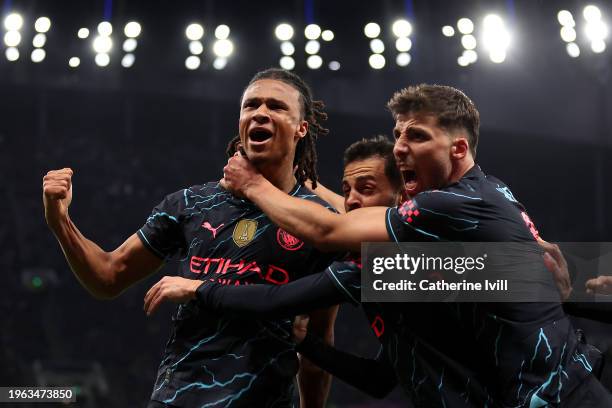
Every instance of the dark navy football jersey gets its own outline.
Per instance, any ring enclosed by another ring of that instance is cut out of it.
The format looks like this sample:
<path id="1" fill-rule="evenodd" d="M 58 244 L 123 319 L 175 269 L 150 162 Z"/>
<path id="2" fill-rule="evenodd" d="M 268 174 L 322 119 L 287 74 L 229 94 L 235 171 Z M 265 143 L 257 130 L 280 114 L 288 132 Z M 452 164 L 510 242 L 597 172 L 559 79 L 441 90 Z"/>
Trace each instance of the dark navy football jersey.
<path id="1" fill-rule="evenodd" d="M 253 203 L 234 197 L 215 182 L 188 188 L 169 195 L 155 208 L 138 235 L 145 246 L 162 259 L 178 261 L 178 275 L 185 278 L 209 281 L 227 285 L 245 285 L 261 283 L 281 285 L 325 268 L 332 260 L 333 254 L 324 254 L 276 226 Z M 286 407 L 291 405 L 293 380 L 298 368 L 298 361 L 290 337 L 292 320 L 260 320 L 238 314 L 226 314 L 199 308 L 195 300 L 178 306 L 173 318 L 173 325 L 151 398 L 178 407 Z M 309 190 L 297 185 L 289 194 L 332 208 Z"/>
<path id="2" fill-rule="evenodd" d="M 471 406 L 541 407 L 549 403 L 554 407 L 590 374 L 599 358 L 598 350 L 578 341 L 571 324 L 557 303 L 390 303 L 382 305 L 385 325 L 392 326 L 392 335 L 386 347 L 401 384 L 417 406 L 432 407 Z M 461 180 L 445 188 L 422 192 L 399 206 L 387 211 L 387 228 L 390 238 L 395 241 L 429 241 L 516 242 L 535 241 L 538 233 L 526 212 L 507 186 L 497 179 L 486 175 L 475 165 Z"/>

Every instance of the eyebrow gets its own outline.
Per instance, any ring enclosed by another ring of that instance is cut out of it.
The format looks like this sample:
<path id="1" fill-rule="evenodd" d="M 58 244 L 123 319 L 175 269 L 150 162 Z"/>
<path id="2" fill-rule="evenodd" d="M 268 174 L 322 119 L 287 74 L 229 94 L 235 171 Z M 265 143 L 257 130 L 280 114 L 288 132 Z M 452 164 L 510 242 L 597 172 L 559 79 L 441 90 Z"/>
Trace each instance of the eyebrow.
<path id="1" fill-rule="evenodd" d="M 252 98 L 245 99 L 243 103 L 243 105 L 244 105 L 251 102 L 260 102 L 265 99 L 265 103 L 271 103 L 275 104 L 280 105 L 283 107 L 288 107 L 288 105 L 283 101 L 275 98 L 251 97 Z"/>

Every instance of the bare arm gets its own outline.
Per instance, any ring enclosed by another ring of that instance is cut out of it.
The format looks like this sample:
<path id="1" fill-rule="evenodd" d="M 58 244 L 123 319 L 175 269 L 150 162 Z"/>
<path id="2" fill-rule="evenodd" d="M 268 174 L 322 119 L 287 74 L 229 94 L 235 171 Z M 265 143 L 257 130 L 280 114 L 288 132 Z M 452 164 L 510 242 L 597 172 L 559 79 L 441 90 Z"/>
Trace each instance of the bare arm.
<path id="1" fill-rule="evenodd" d="M 43 198 L 47 223 L 57 239 L 72 270 L 82 285 L 95 297 L 106 299 L 115 297 L 132 284 L 156 271 L 163 264 L 163 260 L 151 253 L 141 242 L 135 233 L 113 252 L 106 252 L 96 244 L 83 236 L 68 215 L 68 210 L 72 197 L 72 187 L 71 182 L 72 170 L 64 169 L 49 172 L 43 179 Z"/>
<path id="2" fill-rule="evenodd" d="M 320 408 L 324 407 L 331 387 L 332 376 L 327 372 L 304 357 L 300 356 L 300 368 L 298 374 L 298 383 L 300 394 L 300 408 Z M 338 306 L 334 306 L 327 309 L 321 309 L 310 313 L 310 320 L 308 329 L 322 338 L 327 345 L 333 346 L 334 342 L 334 325 L 338 310 Z"/>
<path id="3" fill-rule="evenodd" d="M 224 170 L 225 177 L 221 182 L 224 187 L 244 195 L 256 204 L 271 219 L 273 223 L 292 234 L 312 243 L 323 251 L 340 250 L 360 251 L 361 242 L 371 241 L 372 242 L 389 241 L 385 223 L 386 207 L 375 207 L 361 208 L 345 214 L 334 214 L 318 204 L 291 197 L 279 190 L 254 169 L 248 160 L 243 157 L 232 157 Z"/>
<path id="4" fill-rule="evenodd" d="M 344 197 L 327 188 L 319 182 L 317 182 L 317 187 L 312 189 L 312 183 L 309 179 L 307 182 L 307 186 L 320 197 L 341 213 L 345 213 L 344 202 Z"/>

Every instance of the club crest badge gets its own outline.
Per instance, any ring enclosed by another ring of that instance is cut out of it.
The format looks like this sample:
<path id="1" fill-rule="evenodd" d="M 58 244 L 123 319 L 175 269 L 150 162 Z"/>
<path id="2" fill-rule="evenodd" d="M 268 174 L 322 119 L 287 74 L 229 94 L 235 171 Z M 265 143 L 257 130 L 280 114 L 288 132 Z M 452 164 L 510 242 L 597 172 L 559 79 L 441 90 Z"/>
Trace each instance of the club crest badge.
<path id="1" fill-rule="evenodd" d="M 290 251 L 294 251 L 300 249 L 304 244 L 304 242 L 280 228 L 277 231 L 277 241 L 280 246 L 284 249 Z"/>
<path id="2" fill-rule="evenodd" d="M 239 247 L 243 247 L 249 244 L 253 239 L 255 235 L 257 228 L 258 224 L 256 220 L 246 219 L 241 219 L 236 225 L 234 229 L 232 237 L 235 244 Z"/>

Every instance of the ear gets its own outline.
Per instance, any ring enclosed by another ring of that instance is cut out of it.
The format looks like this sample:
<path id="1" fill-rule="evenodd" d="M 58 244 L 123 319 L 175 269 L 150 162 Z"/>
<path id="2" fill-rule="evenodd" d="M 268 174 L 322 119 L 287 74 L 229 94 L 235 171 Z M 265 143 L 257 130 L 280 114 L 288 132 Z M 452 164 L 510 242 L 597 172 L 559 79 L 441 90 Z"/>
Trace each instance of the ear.
<path id="1" fill-rule="evenodd" d="M 296 141 L 306 136 L 307 133 L 309 128 L 309 124 L 306 120 L 302 120 L 299 124 L 295 135 L 296 139 Z"/>
<path id="2" fill-rule="evenodd" d="M 466 137 L 457 137 L 452 141 L 451 152 L 451 158 L 458 160 L 462 159 L 469 154 L 469 143 Z"/>

